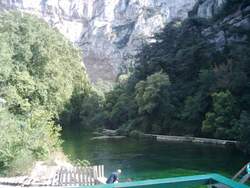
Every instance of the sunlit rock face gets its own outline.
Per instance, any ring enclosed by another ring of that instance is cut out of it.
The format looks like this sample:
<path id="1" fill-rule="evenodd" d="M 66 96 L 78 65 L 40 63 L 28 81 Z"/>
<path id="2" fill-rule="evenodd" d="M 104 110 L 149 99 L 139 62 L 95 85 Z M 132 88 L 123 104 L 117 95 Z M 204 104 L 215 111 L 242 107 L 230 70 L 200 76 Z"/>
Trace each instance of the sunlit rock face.
<path id="1" fill-rule="evenodd" d="M 60 32 L 73 42 L 79 45 L 83 50 L 85 64 L 90 77 L 93 82 L 99 79 L 108 80 L 114 80 L 122 65 L 131 63 L 133 57 L 140 48 L 143 42 L 149 41 L 152 36 L 163 28 L 166 23 L 176 18 L 183 19 L 187 17 L 188 13 L 193 7 L 197 0 L 0 0 L 0 9 L 18 9 L 41 17 L 53 26 L 58 28 Z"/>
<path id="2" fill-rule="evenodd" d="M 1 9 L 14 9 L 21 10 L 25 12 L 30 13 L 37 16 L 42 18 L 46 21 L 52 26 L 58 28 L 60 32 L 66 36 L 69 39 L 74 42 L 78 42 L 81 36 L 82 30 L 82 20 L 84 17 L 83 13 L 83 9 L 84 3 L 79 0 L 0 0 L 0 5 Z"/>
<path id="3" fill-rule="evenodd" d="M 187 17 L 188 13 L 193 7 L 197 0 L 96 0 L 88 2 L 88 8 L 86 14 L 88 16 L 85 22 L 80 45 L 84 52 L 86 66 L 90 71 L 91 78 L 95 81 L 99 78 L 106 80 L 113 80 L 119 71 L 119 68 L 123 65 L 129 65 L 133 59 L 132 57 L 136 54 L 144 42 L 149 42 L 154 33 L 158 32 L 170 21 L 176 18 L 183 19 Z M 109 70 L 107 75 L 107 69 Z"/>

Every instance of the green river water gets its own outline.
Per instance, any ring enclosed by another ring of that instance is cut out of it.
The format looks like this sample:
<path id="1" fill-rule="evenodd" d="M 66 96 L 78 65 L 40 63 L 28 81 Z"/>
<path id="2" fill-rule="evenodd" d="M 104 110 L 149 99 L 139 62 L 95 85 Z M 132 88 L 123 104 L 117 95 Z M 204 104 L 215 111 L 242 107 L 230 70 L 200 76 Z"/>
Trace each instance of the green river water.
<path id="1" fill-rule="evenodd" d="M 105 176 L 116 169 L 121 168 L 123 172 L 121 179 L 131 178 L 133 180 L 138 180 L 160 178 L 210 173 L 219 173 L 229 177 L 238 171 L 247 161 L 247 157 L 235 149 L 231 149 L 220 146 L 215 146 L 199 144 L 185 143 L 162 143 L 154 141 L 137 140 L 125 138 L 126 139 L 98 140 L 90 140 L 94 135 L 88 131 L 70 131 L 68 130 L 63 132 L 62 137 L 64 139 L 63 148 L 65 153 L 72 159 L 88 160 L 92 165 L 105 164 Z"/>

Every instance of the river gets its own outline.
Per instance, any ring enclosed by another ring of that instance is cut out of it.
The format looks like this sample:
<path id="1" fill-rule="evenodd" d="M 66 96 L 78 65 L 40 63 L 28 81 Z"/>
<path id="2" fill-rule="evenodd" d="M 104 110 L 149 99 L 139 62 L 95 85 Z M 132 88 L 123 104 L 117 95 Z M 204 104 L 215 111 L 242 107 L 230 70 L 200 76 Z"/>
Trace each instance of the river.
<path id="1" fill-rule="evenodd" d="M 63 146 L 64 152 L 72 159 L 88 160 L 92 165 L 105 164 L 105 175 L 108 176 L 110 172 L 118 168 L 121 168 L 123 172 L 121 178 L 130 178 L 134 180 L 161 178 L 209 173 L 219 173 L 229 177 L 235 174 L 247 161 L 247 157 L 235 149 L 231 149 L 220 146 L 216 146 L 188 143 L 161 143 L 154 141 L 137 140 L 125 138 L 126 139 L 98 140 L 90 140 L 94 135 L 88 131 L 74 131 L 64 130 L 62 137 L 64 141 Z"/>

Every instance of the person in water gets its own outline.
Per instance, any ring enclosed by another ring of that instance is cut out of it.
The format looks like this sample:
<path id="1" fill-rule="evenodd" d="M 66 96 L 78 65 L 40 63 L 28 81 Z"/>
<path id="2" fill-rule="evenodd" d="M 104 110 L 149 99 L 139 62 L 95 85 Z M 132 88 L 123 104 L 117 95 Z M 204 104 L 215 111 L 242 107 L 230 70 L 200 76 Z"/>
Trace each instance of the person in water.
<path id="1" fill-rule="evenodd" d="M 119 169 L 115 172 L 112 172 L 110 176 L 109 177 L 106 182 L 107 184 L 118 183 L 119 177 L 119 176 L 121 173 L 122 172 L 121 169 Z"/>

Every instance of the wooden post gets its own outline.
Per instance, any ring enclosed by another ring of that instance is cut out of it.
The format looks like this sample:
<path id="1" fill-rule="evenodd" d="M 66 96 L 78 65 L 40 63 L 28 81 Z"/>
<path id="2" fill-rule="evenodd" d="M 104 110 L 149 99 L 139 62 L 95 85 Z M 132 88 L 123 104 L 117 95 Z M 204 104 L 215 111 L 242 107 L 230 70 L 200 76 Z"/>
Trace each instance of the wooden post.
<path id="1" fill-rule="evenodd" d="M 101 165 L 101 177 L 104 177 L 104 165 Z"/>

